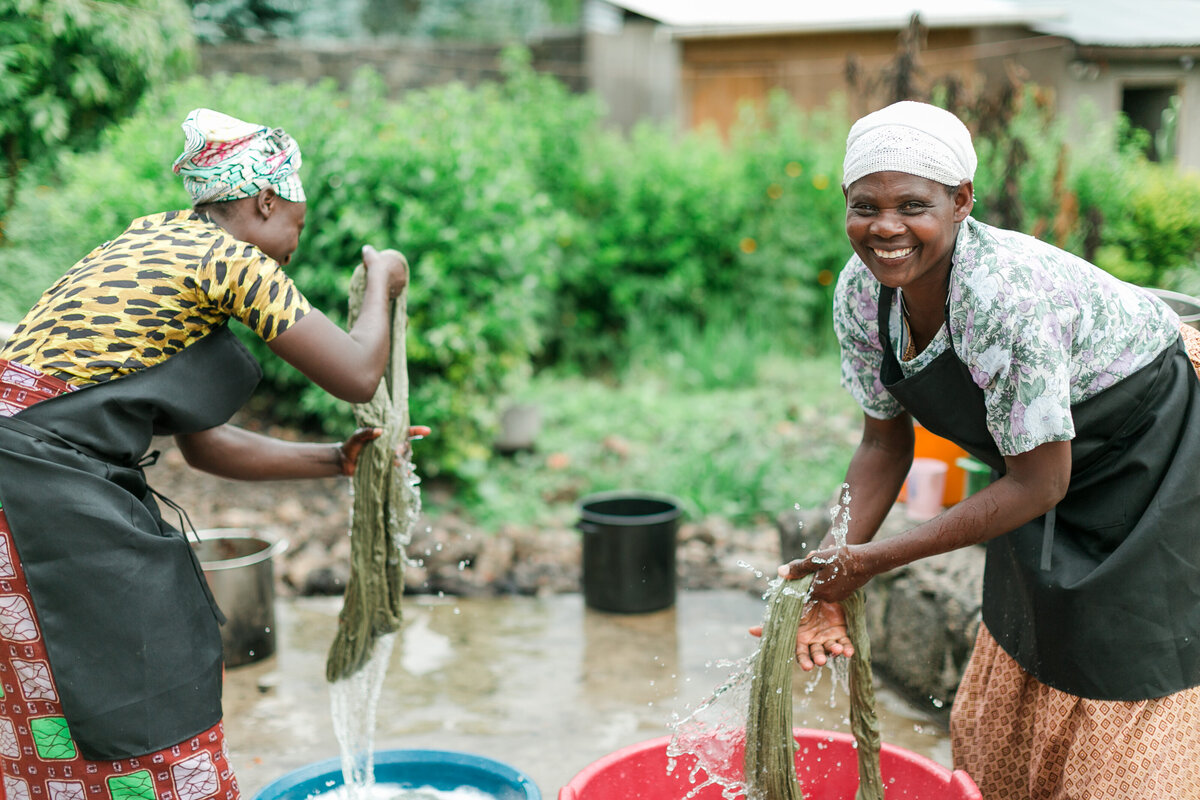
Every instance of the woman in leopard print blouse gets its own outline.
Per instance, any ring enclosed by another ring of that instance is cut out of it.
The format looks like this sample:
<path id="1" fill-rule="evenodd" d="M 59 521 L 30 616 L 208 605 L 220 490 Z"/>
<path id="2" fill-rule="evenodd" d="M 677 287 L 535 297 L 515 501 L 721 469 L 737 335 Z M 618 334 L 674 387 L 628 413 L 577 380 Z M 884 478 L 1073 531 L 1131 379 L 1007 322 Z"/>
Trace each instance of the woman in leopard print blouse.
<path id="1" fill-rule="evenodd" d="M 283 270 L 297 246 L 306 213 L 298 147 L 287 133 L 198 108 L 183 123 L 187 146 L 175 165 L 193 199 L 193 208 L 138 218 L 124 232 L 87 255 L 44 293 L 0 351 L 0 768 L 9 800 L 85 798 L 187 800 L 239 796 L 221 731 L 219 610 L 215 608 L 185 535 L 163 521 L 141 468 L 152 435 L 173 434 L 190 466 L 232 479 L 289 479 L 352 474 L 359 452 L 379 431 L 362 430 L 340 444 L 283 442 L 226 424 L 261 377 L 258 365 L 227 328 L 231 318 L 245 324 L 308 378 L 343 401 L 365 402 L 373 396 L 389 359 L 389 303 L 408 283 L 407 263 L 400 252 L 363 247 L 366 288 L 361 314 L 347 333 L 310 305 Z"/>

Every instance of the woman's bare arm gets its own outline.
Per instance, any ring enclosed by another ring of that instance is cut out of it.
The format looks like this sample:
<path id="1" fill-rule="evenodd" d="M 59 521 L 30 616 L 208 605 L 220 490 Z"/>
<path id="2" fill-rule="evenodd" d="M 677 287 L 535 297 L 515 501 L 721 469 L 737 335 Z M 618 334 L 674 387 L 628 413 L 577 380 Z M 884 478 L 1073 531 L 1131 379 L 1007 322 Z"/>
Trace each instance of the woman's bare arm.
<path id="1" fill-rule="evenodd" d="M 390 347 L 390 300 L 397 296 L 408 283 L 408 267 L 404 257 L 395 250 L 376 251 L 368 246 L 363 248 L 366 270 L 366 286 L 360 313 L 349 333 L 343 330 L 316 308 L 268 344 L 273 352 L 294 366 L 315 383 L 336 397 L 354 403 L 367 402 L 372 398 L 386 369 Z"/>
<path id="2" fill-rule="evenodd" d="M 905 532 L 882 541 L 848 545 L 840 550 L 826 548 L 780 568 L 780 574 L 792 580 L 815 572 L 813 597 L 836 603 L 874 576 L 916 560 L 985 541 L 1013 530 L 1051 510 L 1066 493 L 1071 473 L 1070 441 L 1045 443 L 1026 453 L 1005 458 L 1006 474 L 982 490 L 966 498 L 932 519 Z"/>
<path id="3" fill-rule="evenodd" d="M 200 432 L 175 436 L 177 443 L 187 463 L 194 468 L 225 478 L 240 480 L 275 480 L 332 477 L 352 474 L 362 447 L 381 434 L 378 428 L 360 428 L 344 443 L 311 443 L 291 442 L 259 434 L 231 425 L 222 425 Z"/>

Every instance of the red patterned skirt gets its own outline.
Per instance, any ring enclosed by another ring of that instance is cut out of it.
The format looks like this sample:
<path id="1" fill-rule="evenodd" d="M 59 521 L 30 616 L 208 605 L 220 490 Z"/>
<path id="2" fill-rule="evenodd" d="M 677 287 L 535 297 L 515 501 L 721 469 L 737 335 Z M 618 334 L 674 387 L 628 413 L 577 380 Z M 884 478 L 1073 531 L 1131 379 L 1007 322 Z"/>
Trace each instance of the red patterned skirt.
<path id="1" fill-rule="evenodd" d="M 6 515 L 0 506 L 0 766 L 3 772 L 3 792 L 6 800 L 235 800 L 241 796 L 228 757 L 222 723 L 172 747 L 136 758 L 96 762 L 80 756 L 63 715 L 34 605 L 14 545 Z M 35 403 L 76 389 L 66 382 L 27 367 L 0 359 L 0 416 L 11 416 Z"/>

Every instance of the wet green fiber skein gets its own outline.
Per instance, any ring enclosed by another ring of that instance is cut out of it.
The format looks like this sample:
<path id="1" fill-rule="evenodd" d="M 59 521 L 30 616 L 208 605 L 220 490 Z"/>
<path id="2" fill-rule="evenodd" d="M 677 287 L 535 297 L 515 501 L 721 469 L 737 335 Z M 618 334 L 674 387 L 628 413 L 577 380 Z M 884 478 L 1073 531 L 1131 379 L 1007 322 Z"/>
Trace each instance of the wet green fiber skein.
<path id="1" fill-rule="evenodd" d="M 777 581 L 769 597 L 760 648 L 754 660 L 747 720 L 744 771 L 747 800 L 803 800 L 804 796 L 795 774 L 796 741 L 793 734 L 791 686 L 797 628 L 802 615 L 811 580 L 811 576 L 795 581 Z M 884 800 L 884 794 L 879 762 L 881 740 L 875 702 L 869 640 L 866 632 L 864 596 L 861 588 L 843 602 L 849 635 L 856 653 L 850 661 L 850 712 L 852 732 L 857 743 L 859 782 L 855 800 Z"/>
<path id="2" fill-rule="evenodd" d="M 353 479 L 353 500 L 351 524 L 351 568 L 336 633 L 327 657 L 326 677 L 330 684 L 353 675 L 369 661 L 379 638 L 400 629 L 405 557 L 403 549 L 410 539 L 420 500 L 416 489 L 393 464 L 393 454 L 409 433 L 408 390 L 405 341 L 406 331 L 406 293 L 402 293 L 394 302 L 391 332 L 391 354 L 389 368 L 370 402 L 353 406 L 357 426 L 383 428 L 383 434 L 361 450 Z M 358 316 L 365 288 L 365 271 L 359 266 L 352 279 L 350 290 L 350 326 Z"/>

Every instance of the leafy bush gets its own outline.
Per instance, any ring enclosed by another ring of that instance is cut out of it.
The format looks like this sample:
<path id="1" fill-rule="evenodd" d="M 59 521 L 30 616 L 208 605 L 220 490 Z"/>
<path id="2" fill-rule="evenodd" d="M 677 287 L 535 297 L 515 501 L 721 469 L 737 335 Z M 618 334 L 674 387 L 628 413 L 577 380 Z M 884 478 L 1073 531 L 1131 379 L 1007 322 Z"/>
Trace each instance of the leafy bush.
<path id="1" fill-rule="evenodd" d="M 274 85 L 246 77 L 193 80 L 165 87 L 142 103 L 137 115 L 102 135 L 98 149 L 43 162 L 9 218 L 7 246 L 0 248 L 0 319 L 16 319 L 64 269 L 140 215 L 186 206 L 187 197 L 169 167 L 183 144 L 179 124 L 191 108 L 207 106 L 288 129 L 302 145 L 309 217 L 291 273 L 313 304 L 344 325 L 348 283 L 363 243 L 402 248 L 411 263 L 409 354 L 413 417 L 436 431 L 418 450 L 423 474 L 455 477 L 486 495 L 492 433 L 500 406 L 540 367 L 615 374 L 633 381 L 661 380 L 680 392 L 742 389 L 761 379 L 761 363 L 778 354 L 807 356 L 829 350 L 831 289 L 848 255 L 839 174 L 847 122 L 842 108 L 801 114 L 780 94 L 761 109 L 747 108 L 727 140 L 705 130 L 681 134 L 647 124 L 627 138 L 604 128 L 597 102 L 529 69 L 527 54 L 509 53 L 507 80 L 472 88 L 451 84 L 388 99 L 377 76 L 364 71 L 351 87 Z M 1086 141 L 1070 141 L 1040 95 L 1031 91 L 1014 108 L 1000 132 L 978 137 L 977 217 L 1032 232 L 1098 261 L 1124 278 L 1183 285 L 1196 273 L 1200 241 L 1200 189 L 1195 181 L 1148 163 L 1115 132 L 1100 128 Z M 249 336 L 266 374 L 264 398 L 274 419 L 343 436 L 351 424 L 348 406 L 331 399 Z M 722 475 L 739 474 L 733 455 Z"/>
<path id="2" fill-rule="evenodd" d="M 349 92 L 337 92 L 332 85 L 275 87 L 246 77 L 208 81 L 193 80 L 169 87 L 144 105 L 135 118 L 108 134 L 100 152 L 62 157 L 55 190 L 27 192 L 11 224 L 12 246 L 0 251 L 0 275 L 15 277 L 2 312 L 18 317 L 53 278 L 98 243 L 118 234 L 133 217 L 187 205 L 187 197 L 168 167 L 183 145 L 179 125 L 191 107 L 210 106 L 243 118 L 283 126 L 300 141 L 305 160 L 302 174 L 310 200 L 308 220 L 291 273 L 302 291 L 334 320 L 344 322 L 348 282 L 363 243 L 403 248 L 411 263 L 409 355 L 414 419 L 433 426 L 438 433 L 422 448 L 425 474 L 447 473 L 467 477 L 480 472 L 490 438 L 490 399 L 503 392 L 506 381 L 527 371 L 531 355 L 537 351 L 551 295 L 560 234 L 567 221 L 538 189 L 513 141 L 492 131 L 514 123 L 496 85 L 473 93 L 455 84 L 408 97 L 404 105 L 386 102 L 380 82 L 366 74 Z M 253 339 L 272 398 L 272 412 L 285 420 L 317 422 L 339 436 L 351 425 L 347 406 L 328 397 Z"/>
<path id="3" fill-rule="evenodd" d="M 1145 161 L 1136 171 L 1136 178 L 1125 187 L 1125 201 L 1120 214 L 1107 220 L 1101 236 L 1102 243 L 1097 253 L 1097 264 L 1125 280 L 1148 286 L 1162 286 L 1170 281 L 1170 276 L 1195 265 L 1200 251 L 1200 176 L 1176 174 L 1172 168 Z"/>
<path id="4" fill-rule="evenodd" d="M 1147 161 L 1145 132 L 1133 130 L 1123 118 L 1114 127 L 1078 119 L 1075 126 L 1092 132 L 1082 140 L 1071 138 L 1066 120 L 1059 117 L 1034 86 L 1018 97 L 1011 118 L 1001 134 L 975 139 L 981 163 L 975 181 L 977 200 L 975 215 L 984 220 L 1025 231 L 1078 254 L 1124 280 L 1144 286 L 1163 286 L 1185 280 L 1200 256 L 1200 177 L 1181 173 L 1172 165 Z"/>
<path id="5" fill-rule="evenodd" d="M 610 366 L 620 371 L 634 352 L 671 345 L 682 335 L 718 338 L 726 332 L 714 312 L 733 307 L 740 311 L 734 327 L 753 317 L 772 320 L 779 343 L 811 350 L 825 344 L 831 285 L 848 252 L 842 227 L 842 200 L 836 177 L 840 172 L 840 144 L 846 131 L 837 114 L 807 116 L 794 109 L 779 94 L 760 118 L 749 109 L 728 143 L 709 130 L 680 134 L 659 126 L 639 125 L 629 138 L 584 132 L 587 152 L 547 173 L 558 177 L 546 190 L 581 220 L 574 239 L 565 253 L 549 356 L 591 370 Z"/>
<path id="6" fill-rule="evenodd" d="M 167 78 L 179 75 L 192 64 L 194 44 L 187 8 L 180 0 L 112 0 L 102 3 L 79 0 L 0 0 L 0 147 L 5 165 L 0 216 L 7 212 L 15 196 L 17 176 L 27 159 L 39 159 L 65 145 L 80 144 L 109 122 L 125 117 L 149 88 Z"/>

